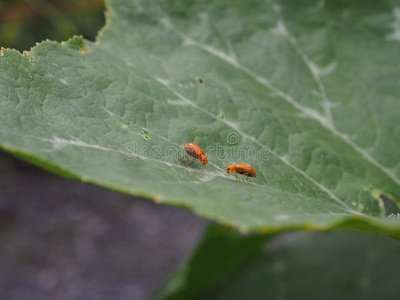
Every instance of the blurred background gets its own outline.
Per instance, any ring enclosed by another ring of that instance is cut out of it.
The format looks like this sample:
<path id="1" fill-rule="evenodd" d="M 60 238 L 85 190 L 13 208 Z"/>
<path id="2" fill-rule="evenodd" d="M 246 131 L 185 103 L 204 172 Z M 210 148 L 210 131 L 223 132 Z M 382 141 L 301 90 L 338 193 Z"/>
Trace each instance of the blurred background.
<path id="1" fill-rule="evenodd" d="M 157 282 L 176 267 L 190 253 L 207 222 L 180 208 L 154 204 L 150 201 L 122 194 L 91 185 L 58 177 L 0 151 L 0 300 L 30 300 L 123 299 L 145 299 Z M 0 47 L 16 48 L 21 51 L 28 50 L 38 42 L 47 39 L 62 41 L 79 34 L 90 40 L 94 40 L 98 31 L 105 24 L 103 0 L 70 0 L 66 1 L 44 0 L 0 0 Z"/>
<path id="2" fill-rule="evenodd" d="M 46 39 L 61 41 L 68 39 L 74 35 L 81 35 L 90 40 L 94 40 L 98 31 L 104 24 L 104 0 L 70 0 L 66 1 L 52 0 L 0 0 L 0 46 L 17 49 L 21 51 L 30 49 L 36 42 L 40 42 Z"/>

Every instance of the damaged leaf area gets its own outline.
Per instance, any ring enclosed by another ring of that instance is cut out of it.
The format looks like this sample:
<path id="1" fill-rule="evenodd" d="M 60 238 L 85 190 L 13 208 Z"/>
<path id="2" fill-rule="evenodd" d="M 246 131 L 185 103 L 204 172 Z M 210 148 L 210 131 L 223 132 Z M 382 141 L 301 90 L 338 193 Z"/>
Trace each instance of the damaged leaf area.
<path id="1" fill-rule="evenodd" d="M 287 229 L 328 229 L 345 228 L 400 237 L 400 219 L 386 217 L 381 195 L 386 195 L 398 206 L 400 202 L 400 96 L 399 81 L 400 41 L 395 33 L 396 10 L 395 1 L 307 1 L 295 2 L 287 0 L 265 1 L 183 1 L 161 0 L 153 1 L 109 0 L 107 23 L 95 43 L 76 37 L 64 43 L 45 41 L 24 55 L 14 50 L 2 49 L 0 60 L 0 144 L 2 149 L 59 174 L 124 192 L 191 209 L 197 214 L 244 231 L 254 230 L 272 232 Z M 205 169 L 178 159 L 183 153 L 182 144 L 193 141 L 206 151 L 209 161 Z M 226 177 L 223 167 L 236 162 L 252 164 L 258 175 L 248 184 L 235 182 L 234 176 Z"/>
<path id="2" fill-rule="evenodd" d="M 87 45 L 85 43 L 84 39 L 80 36 L 76 36 L 66 42 L 64 42 L 60 43 L 69 47 L 74 48 L 81 54 L 85 53 L 88 49 Z"/>

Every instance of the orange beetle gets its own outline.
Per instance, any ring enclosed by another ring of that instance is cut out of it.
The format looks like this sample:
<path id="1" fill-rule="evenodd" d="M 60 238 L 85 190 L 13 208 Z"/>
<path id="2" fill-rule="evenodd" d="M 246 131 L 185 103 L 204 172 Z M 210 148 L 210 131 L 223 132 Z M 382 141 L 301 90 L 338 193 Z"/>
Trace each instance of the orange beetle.
<path id="1" fill-rule="evenodd" d="M 236 181 L 240 181 L 237 175 L 238 173 L 247 177 L 247 183 L 249 177 L 256 177 L 256 173 L 254 169 L 254 168 L 247 164 L 237 163 L 239 164 L 233 164 L 226 167 L 225 168 L 226 172 L 227 170 L 227 177 L 230 173 L 231 172 L 235 172 L 236 177 Z"/>
<path id="2" fill-rule="evenodd" d="M 197 159 L 200 161 L 197 163 L 203 163 L 203 165 L 206 165 L 208 161 L 208 159 L 204 152 L 198 145 L 193 142 L 190 142 L 183 145 L 183 146 L 185 153 L 185 155 L 181 157 L 188 156 L 190 156 L 194 158 L 192 159 L 185 164 L 186 165 Z"/>

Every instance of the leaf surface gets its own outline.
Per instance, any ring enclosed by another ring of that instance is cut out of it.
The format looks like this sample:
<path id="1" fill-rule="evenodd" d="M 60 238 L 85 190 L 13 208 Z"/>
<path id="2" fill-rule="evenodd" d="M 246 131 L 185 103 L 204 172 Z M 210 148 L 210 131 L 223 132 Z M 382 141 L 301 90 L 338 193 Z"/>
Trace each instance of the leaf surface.
<path id="1" fill-rule="evenodd" d="M 198 214 L 246 230 L 317 229 L 346 228 L 399 236 L 400 219 L 386 217 L 381 195 L 385 194 L 400 204 L 400 100 L 399 77 L 400 40 L 397 33 L 399 17 L 396 1 L 303 1 L 296 3 L 292 1 L 182 1 L 162 0 L 154 1 L 110 0 L 107 25 L 94 43 L 76 37 L 62 44 L 46 41 L 22 55 L 16 51 L 3 49 L 0 59 L 0 144 L 3 149 L 60 174 L 163 202 L 188 207 Z M 183 152 L 181 145 L 193 141 L 201 146 L 210 158 L 205 170 L 177 159 Z M 223 167 L 234 162 L 250 163 L 258 174 L 251 184 L 238 183 L 224 174 Z"/>

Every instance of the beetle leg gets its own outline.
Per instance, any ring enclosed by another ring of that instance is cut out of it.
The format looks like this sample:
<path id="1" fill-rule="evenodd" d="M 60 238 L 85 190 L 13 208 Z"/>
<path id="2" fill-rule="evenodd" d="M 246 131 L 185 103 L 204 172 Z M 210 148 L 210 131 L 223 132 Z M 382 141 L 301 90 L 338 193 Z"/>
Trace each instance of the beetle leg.
<path id="1" fill-rule="evenodd" d="M 186 166 L 195 160 L 196 159 L 191 159 L 191 160 L 185 163 L 185 167 Z"/>
<path id="2" fill-rule="evenodd" d="M 188 153 L 186 152 L 185 151 L 184 155 L 180 156 L 177 158 L 178 160 L 186 157 L 187 155 L 188 157 Z"/>
<path id="3" fill-rule="evenodd" d="M 241 180 L 238 180 L 238 176 L 236 171 L 235 170 L 236 181 L 239 181 Z"/>

